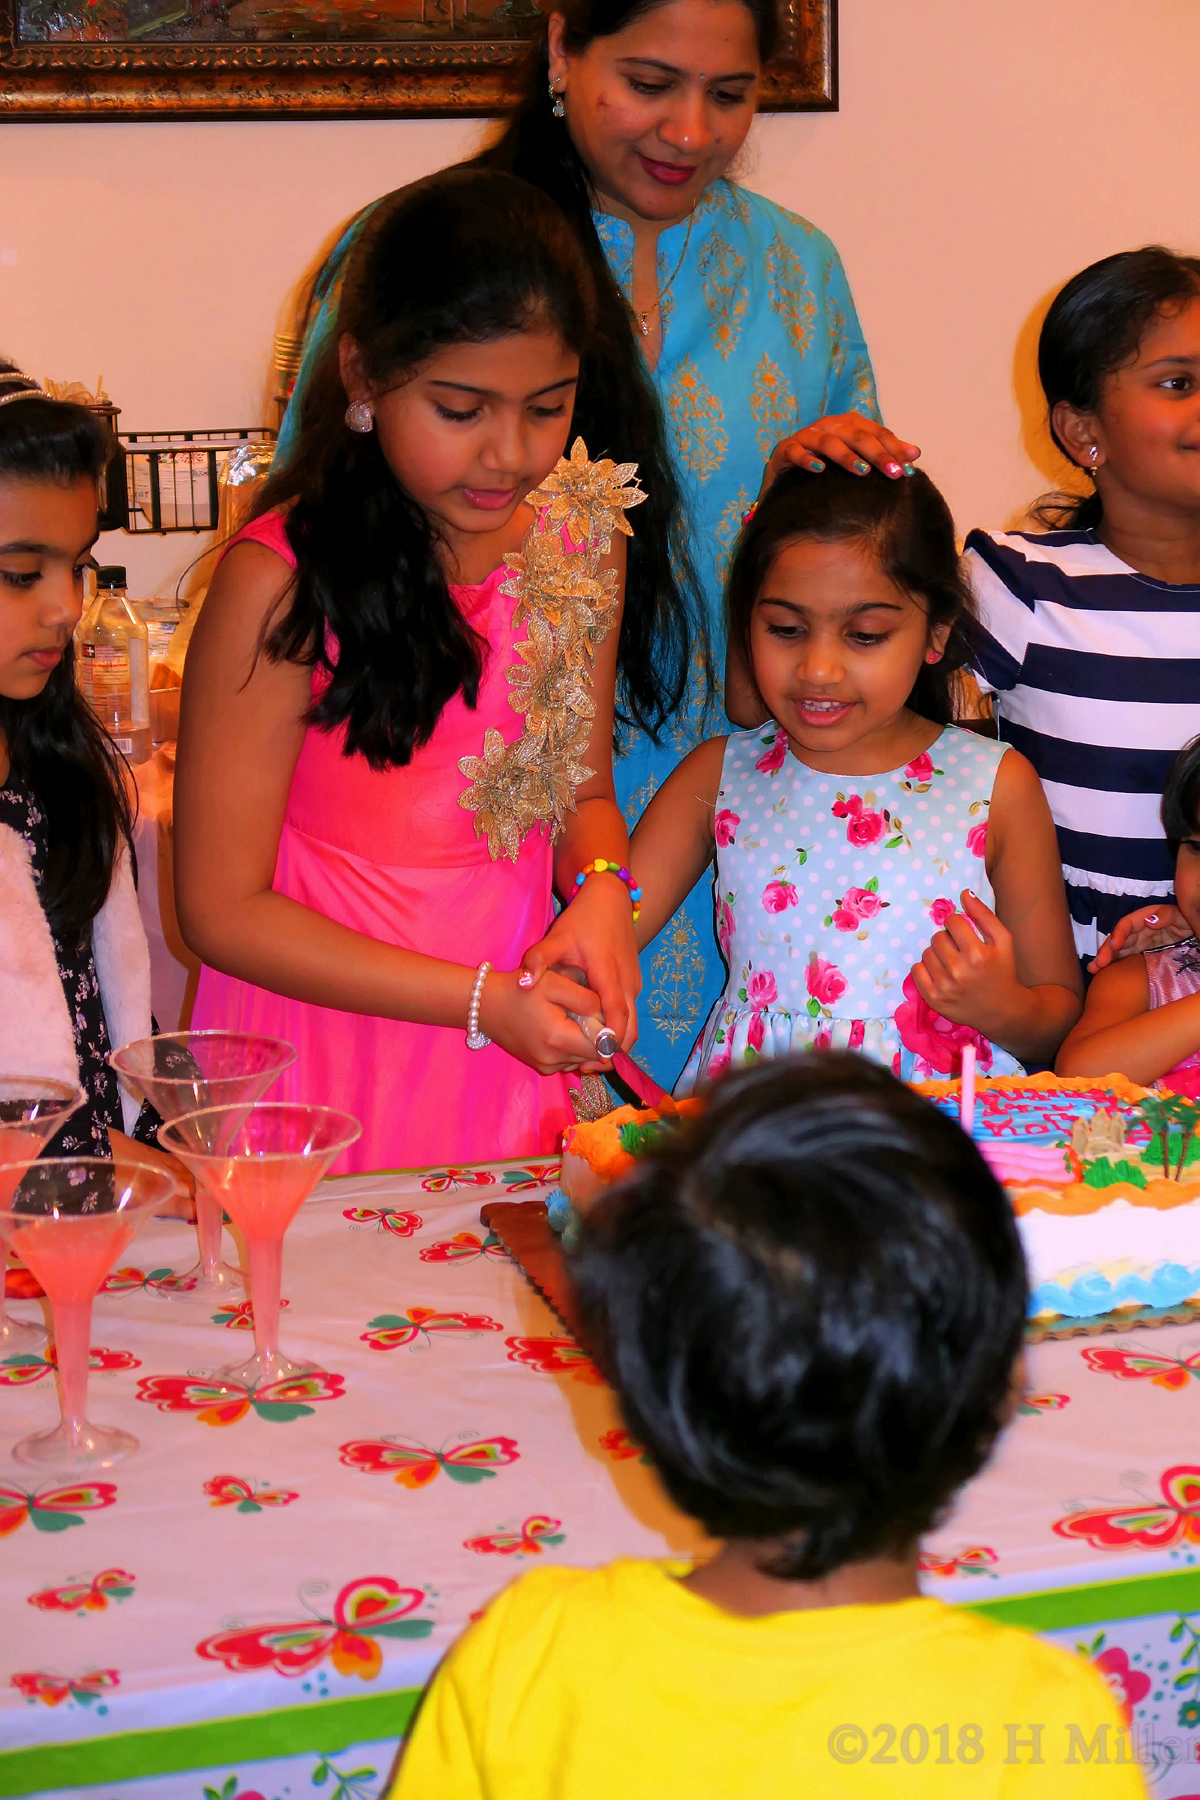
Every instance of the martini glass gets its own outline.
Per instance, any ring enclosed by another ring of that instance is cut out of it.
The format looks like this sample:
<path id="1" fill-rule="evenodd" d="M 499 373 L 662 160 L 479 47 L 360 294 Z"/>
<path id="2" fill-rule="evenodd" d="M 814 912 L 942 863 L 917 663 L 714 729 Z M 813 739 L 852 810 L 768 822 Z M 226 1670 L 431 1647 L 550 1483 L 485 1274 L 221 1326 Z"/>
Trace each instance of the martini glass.
<path id="1" fill-rule="evenodd" d="M 108 1059 L 120 1078 L 141 1098 L 148 1100 L 168 1125 L 186 1114 L 194 1121 L 216 1110 L 223 1116 L 212 1121 L 214 1129 L 233 1129 L 225 1108 L 243 1106 L 243 1111 L 260 1099 L 280 1073 L 295 1061 L 296 1050 L 284 1040 L 244 1033 L 205 1031 L 170 1034 L 126 1044 Z M 242 1287 L 240 1273 L 224 1263 L 221 1256 L 222 1212 L 220 1201 L 209 1191 L 203 1171 L 195 1166 L 196 1193 L 195 1202 L 200 1261 L 177 1279 L 191 1284 L 185 1291 L 209 1304 L 227 1298 Z M 216 1141 L 199 1136 L 197 1126 L 191 1135 L 195 1149 L 206 1151 L 219 1147 Z"/>
<path id="2" fill-rule="evenodd" d="M 164 1166 L 129 1158 L 119 1166 L 96 1158 L 68 1157 L 24 1163 L 0 1214 L 0 1238 L 28 1267 L 50 1298 L 53 1312 L 61 1422 L 57 1428 L 22 1439 L 13 1449 L 16 1460 L 39 1467 L 69 1470 L 106 1467 L 138 1448 L 138 1440 L 123 1430 L 90 1424 L 85 1414 L 92 1299 L 143 1221 L 176 1194 L 180 1183 Z M 0 1167 L 0 1181 L 13 1172 L 10 1165 Z"/>
<path id="3" fill-rule="evenodd" d="M 313 1372 L 317 1365 L 292 1361 L 281 1354 L 278 1345 L 283 1237 L 301 1205 L 334 1159 L 360 1137 L 360 1123 L 348 1114 L 304 1104 L 262 1102 L 187 1114 L 160 1129 L 158 1141 L 191 1169 L 197 1184 L 216 1197 L 246 1238 L 256 1353 L 244 1362 L 218 1371 L 219 1377 L 253 1387 L 294 1375 Z"/>
<path id="4" fill-rule="evenodd" d="M 38 1157 L 40 1150 L 87 1098 L 80 1086 L 45 1077 L 0 1075 L 0 1210 L 7 1206 L 25 1168 Z M 45 1342 L 46 1332 L 42 1325 L 9 1318 L 5 1309 L 4 1258 L 0 1258 L 0 1356 L 33 1352 Z"/>

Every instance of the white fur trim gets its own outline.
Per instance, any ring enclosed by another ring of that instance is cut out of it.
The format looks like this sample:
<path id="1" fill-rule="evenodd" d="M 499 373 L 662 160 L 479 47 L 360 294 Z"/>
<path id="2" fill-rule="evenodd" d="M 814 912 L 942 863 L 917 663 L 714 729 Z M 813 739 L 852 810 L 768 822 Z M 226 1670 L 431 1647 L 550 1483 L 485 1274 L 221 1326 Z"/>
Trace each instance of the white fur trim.
<path id="1" fill-rule="evenodd" d="M 35 1074 L 78 1084 L 79 1072 L 72 1024 L 59 975 L 52 938 L 37 892 L 27 846 L 21 836 L 8 826 L 0 826 L 0 1073 Z"/>
<path id="2" fill-rule="evenodd" d="M 103 1007 L 112 1048 L 151 1036 L 151 986 L 149 949 L 138 906 L 127 847 L 122 842 L 108 896 L 93 925 L 93 948 Z M 131 1132 L 140 1111 L 141 1102 L 119 1085 L 125 1132 Z"/>

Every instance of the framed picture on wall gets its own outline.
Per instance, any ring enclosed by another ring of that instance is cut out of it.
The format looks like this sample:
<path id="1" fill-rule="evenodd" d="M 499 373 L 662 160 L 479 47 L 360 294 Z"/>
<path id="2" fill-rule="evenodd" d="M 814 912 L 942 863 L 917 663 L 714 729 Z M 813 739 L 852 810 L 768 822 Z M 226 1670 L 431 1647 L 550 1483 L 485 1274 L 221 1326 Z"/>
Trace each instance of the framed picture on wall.
<path id="1" fill-rule="evenodd" d="M 540 16 L 537 0 L 0 0 L 0 120 L 59 120 L 110 117 L 230 118 L 484 116 L 502 112 L 512 100 L 522 51 Z M 836 0 L 778 0 L 782 20 L 781 51 L 767 72 L 762 103 L 767 110 L 831 110 L 837 107 Z"/>

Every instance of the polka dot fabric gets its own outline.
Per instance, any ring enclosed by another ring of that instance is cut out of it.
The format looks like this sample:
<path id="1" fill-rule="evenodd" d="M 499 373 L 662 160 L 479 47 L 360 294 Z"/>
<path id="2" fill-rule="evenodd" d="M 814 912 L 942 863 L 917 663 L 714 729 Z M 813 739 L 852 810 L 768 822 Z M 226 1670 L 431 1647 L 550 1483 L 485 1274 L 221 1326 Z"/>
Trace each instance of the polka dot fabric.
<path id="1" fill-rule="evenodd" d="M 730 970 L 725 994 L 711 1015 L 679 1083 L 680 1092 L 736 1063 L 820 1047 L 859 1049 L 910 1081 L 957 1073 L 963 1045 L 975 1043 L 981 1069 L 996 1075 L 1024 1072 L 1010 1055 L 967 1027 L 954 1025 L 924 1005 L 910 977 L 911 968 L 969 887 L 990 907 L 994 898 L 985 867 L 987 824 L 995 776 L 1007 746 L 949 726 L 929 749 L 902 768 L 866 778 L 830 775 L 811 770 L 792 755 L 785 732 L 773 723 L 728 738 L 715 819 L 717 933 Z"/>

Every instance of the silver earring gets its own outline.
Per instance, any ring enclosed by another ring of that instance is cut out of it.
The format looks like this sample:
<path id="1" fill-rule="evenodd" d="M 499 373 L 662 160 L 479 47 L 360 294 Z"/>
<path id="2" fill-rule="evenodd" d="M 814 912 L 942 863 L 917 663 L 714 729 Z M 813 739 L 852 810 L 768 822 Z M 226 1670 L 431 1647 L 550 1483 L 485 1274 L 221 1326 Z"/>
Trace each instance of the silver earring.
<path id="1" fill-rule="evenodd" d="M 1098 464 L 1098 446 L 1094 444 L 1089 447 L 1089 454 L 1090 464 L 1088 472 L 1094 476 L 1096 472 Z"/>
<path id="2" fill-rule="evenodd" d="M 551 109 L 553 116 L 560 119 L 565 116 L 565 110 L 561 96 L 558 92 L 552 80 L 549 84 L 549 93 L 552 103 Z"/>
<path id="3" fill-rule="evenodd" d="M 374 428 L 374 416 L 372 406 L 367 401 L 359 400 L 351 403 L 347 408 L 345 414 L 345 423 L 351 431 L 361 434 L 369 434 Z"/>

